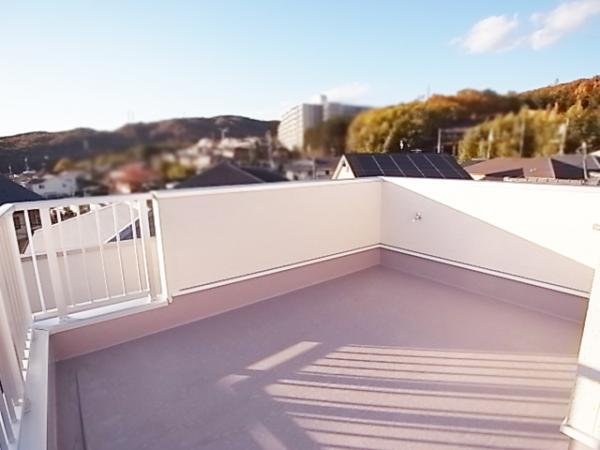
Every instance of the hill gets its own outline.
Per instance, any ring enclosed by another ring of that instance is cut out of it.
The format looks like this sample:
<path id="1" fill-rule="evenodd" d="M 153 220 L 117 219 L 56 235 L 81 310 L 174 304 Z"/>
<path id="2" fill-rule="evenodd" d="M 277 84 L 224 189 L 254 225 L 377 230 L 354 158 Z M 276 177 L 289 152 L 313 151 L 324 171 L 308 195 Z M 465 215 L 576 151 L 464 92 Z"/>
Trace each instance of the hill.
<path id="1" fill-rule="evenodd" d="M 585 140 L 593 149 L 600 145 L 600 77 L 587 78 L 519 93 L 513 92 L 503 95 L 490 90 L 479 91 L 470 89 L 463 90 L 454 95 L 434 95 L 424 101 L 414 101 L 366 111 L 358 115 L 348 127 L 347 147 L 353 151 L 380 152 L 400 151 L 404 147 L 434 150 L 438 137 L 438 129 L 475 129 L 472 133 L 467 132 L 466 140 L 451 145 L 459 148 L 462 157 L 482 157 L 482 148 L 488 155 L 520 153 L 525 155 L 548 154 L 559 150 L 561 138 L 559 134 L 566 123 L 570 123 L 564 145 L 565 152 L 575 151 Z M 487 137 L 493 135 L 497 151 L 486 144 Z M 528 135 L 524 139 L 524 127 Z M 543 134 L 544 139 L 536 139 Z"/>
<path id="2" fill-rule="evenodd" d="M 588 79 L 580 79 L 569 82 L 554 85 L 523 92 L 519 94 L 519 98 L 532 108 L 541 109 L 557 105 L 559 110 L 564 112 L 570 107 L 580 101 L 583 108 L 600 109 L 600 76 L 596 76 Z"/>
<path id="3" fill-rule="evenodd" d="M 62 158 L 77 160 L 105 153 L 112 153 L 122 151 L 138 146 L 159 146 L 178 148 L 193 144 L 202 138 L 219 138 L 222 128 L 227 128 L 227 136 L 239 138 L 250 137 L 264 137 L 268 130 L 276 134 L 278 121 L 264 121 L 238 116 L 229 115 L 209 118 L 183 118 L 144 123 L 128 124 L 114 131 L 102 131 L 86 128 L 81 128 L 59 132 L 33 132 L 4 137 L 0 137 L 0 172 L 7 172 L 10 164 L 16 173 L 24 169 L 24 161 L 27 157 L 30 168 L 37 169 L 46 165 L 50 168 L 54 162 Z"/>

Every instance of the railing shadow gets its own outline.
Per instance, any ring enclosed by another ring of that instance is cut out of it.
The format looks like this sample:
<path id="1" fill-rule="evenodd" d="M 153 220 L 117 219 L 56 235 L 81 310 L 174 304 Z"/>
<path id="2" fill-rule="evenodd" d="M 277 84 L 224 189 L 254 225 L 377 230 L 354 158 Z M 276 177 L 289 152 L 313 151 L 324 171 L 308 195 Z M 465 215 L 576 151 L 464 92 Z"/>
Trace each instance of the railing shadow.
<path id="1" fill-rule="evenodd" d="M 87 442 L 95 449 L 123 450 L 132 448 L 163 449 L 311 449 L 326 448 L 355 449 L 437 448 L 506 449 L 564 449 L 567 441 L 558 431 L 566 410 L 577 361 L 566 351 L 550 339 L 527 342 L 528 332 L 515 322 L 512 339 L 500 343 L 482 334 L 474 342 L 472 330 L 467 335 L 472 348 L 450 347 L 460 345 L 463 329 L 473 327 L 472 320 L 484 321 L 484 331 L 497 327 L 499 309 L 511 306 L 481 302 L 481 317 L 467 316 L 458 324 L 444 310 L 471 305 L 475 298 L 462 305 L 447 292 L 442 304 L 437 289 L 424 280 L 401 278 L 381 268 L 296 292 L 58 364 L 58 414 L 66 419 L 75 401 L 70 383 L 75 375 L 79 378 Z M 539 315 L 534 329 L 543 335 L 578 340 L 578 327 Z M 422 329 L 419 346 L 402 344 L 414 320 L 435 328 L 422 314 L 435 314 L 445 319 L 443 336 Z M 67 449 L 70 425 L 67 420 L 59 421 L 59 437 Z M 419 308 L 406 315 L 417 289 L 425 294 Z M 344 354 L 368 372 L 338 364 Z M 390 297 L 387 284 L 405 288 Z M 333 362 L 324 374 L 322 361 Z"/>

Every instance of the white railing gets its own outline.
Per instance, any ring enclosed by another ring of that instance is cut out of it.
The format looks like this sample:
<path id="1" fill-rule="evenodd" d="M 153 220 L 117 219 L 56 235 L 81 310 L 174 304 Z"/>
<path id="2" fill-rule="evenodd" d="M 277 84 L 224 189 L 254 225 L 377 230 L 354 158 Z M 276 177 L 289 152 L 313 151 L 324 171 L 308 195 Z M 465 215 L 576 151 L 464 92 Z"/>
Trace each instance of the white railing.
<path id="1" fill-rule="evenodd" d="M 0 277 L 0 448 L 5 449 L 13 448 L 16 444 L 18 433 L 18 428 L 23 405 L 24 383 L 30 342 L 32 317 L 27 298 L 27 294 L 21 265 L 13 262 L 18 256 L 16 237 L 13 232 L 12 217 L 6 212 L 9 208 L 0 206 Z"/>
<path id="2" fill-rule="evenodd" d="M 21 265 L 28 292 L 30 308 L 36 320 L 52 318 L 64 319 L 75 313 L 140 298 L 152 299 L 151 267 L 155 261 L 154 217 L 149 194 L 135 195 L 88 198 L 75 198 L 34 202 L 26 202 L 13 205 L 9 214 L 14 222 L 13 232 L 17 241 L 19 252 L 12 264 Z"/>
<path id="3" fill-rule="evenodd" d="M 106 307 L 135 300 L 138 305 L 140 300 L 150 302 L 160 291 L 157 273 L 157 249 L 153 206 L 150 194 L 88 198 L 77 198 L 19 203 L 0 206 L 0 450 L 16 448 L 22 413 L 27 404 L 25 389 L 33 323 L 44 320 L 59 323 L 71 318 L 78 319 L 80 313 L 102 314 Z"/>

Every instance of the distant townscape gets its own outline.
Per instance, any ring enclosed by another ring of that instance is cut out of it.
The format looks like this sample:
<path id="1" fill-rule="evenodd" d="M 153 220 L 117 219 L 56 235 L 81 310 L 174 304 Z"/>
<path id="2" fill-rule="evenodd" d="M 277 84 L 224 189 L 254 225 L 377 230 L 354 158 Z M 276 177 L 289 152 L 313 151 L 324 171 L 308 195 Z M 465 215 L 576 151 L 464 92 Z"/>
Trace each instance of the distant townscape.
<path id="1" fill-rule="evenodd" d="M 62 132 L 35 132 L 0 138 L 0 170 L 8 180 L 44 198 L 53 198 L 139 192 L 157 189 L 369 176 L 448 177 L 448 171 L 461 170 L 456 178 L 597 185 L 600 179 L 600 76 L 519 93 L 499 94 L 492 91 L 463 90 L 454 95 L 433 95 L 425 99 L 382 108 L 373 108 L 330 101 L 322 95 L 319 103 L 301 103 L 285 112 L 280 121 L 264 121 L 238 116 L 175 119 L 149 123 L 131 123 L 113 131 L 78 129 Z M 403 159 L 375 157 L 382 154 L 405 154 Z M 349 155 L 372 154 L 372 158 L 359 160 Z"/>

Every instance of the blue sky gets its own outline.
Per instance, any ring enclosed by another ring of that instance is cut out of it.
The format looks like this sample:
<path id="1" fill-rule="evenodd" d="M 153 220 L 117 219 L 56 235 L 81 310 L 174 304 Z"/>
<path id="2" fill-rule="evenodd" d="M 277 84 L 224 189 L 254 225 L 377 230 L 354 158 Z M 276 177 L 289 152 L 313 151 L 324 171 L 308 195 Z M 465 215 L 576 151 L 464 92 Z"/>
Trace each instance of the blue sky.
<path id="1" fill-rule="evenodd" d="M 452 93 L 463 88 L 491 88 L 500 92 L 528 89 L 552 83 L 600 74 L 600 0 L 548 1 L 402 1 L 394 0 L 248 1 L 67 1 L 63 0 L 19 2 L 0 0 L 0 136 L 35 130 L 58 130 L 84 126 L 110 130 L 130 121 L 148 121 L 168 118 L 237 114 L 276 120 L 287 107 L 323 92 L 338 100 L 379 106 L 413 99 L 426 94 L 429 85 L 432 93 Z"/>

